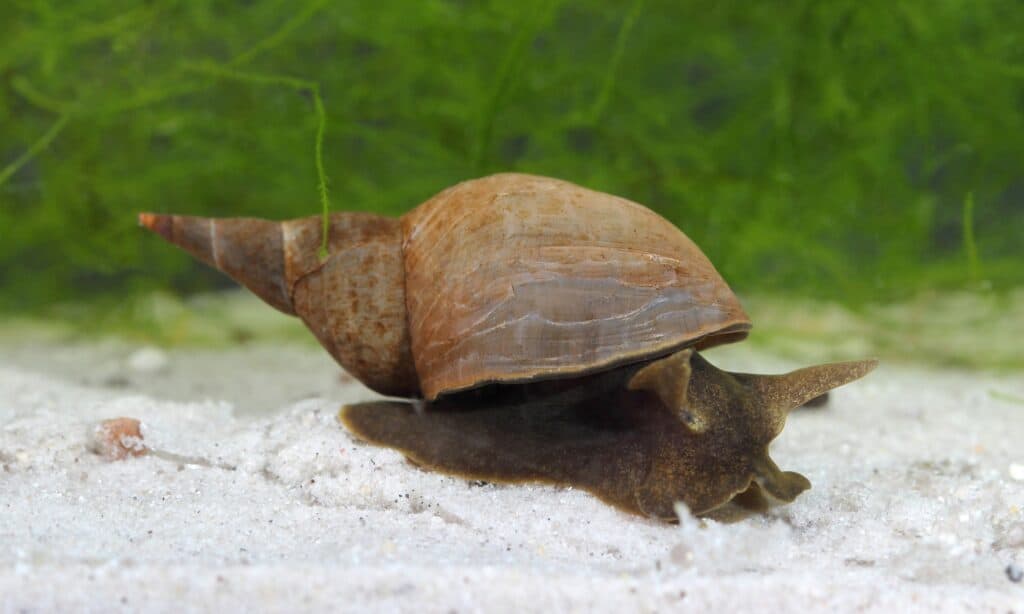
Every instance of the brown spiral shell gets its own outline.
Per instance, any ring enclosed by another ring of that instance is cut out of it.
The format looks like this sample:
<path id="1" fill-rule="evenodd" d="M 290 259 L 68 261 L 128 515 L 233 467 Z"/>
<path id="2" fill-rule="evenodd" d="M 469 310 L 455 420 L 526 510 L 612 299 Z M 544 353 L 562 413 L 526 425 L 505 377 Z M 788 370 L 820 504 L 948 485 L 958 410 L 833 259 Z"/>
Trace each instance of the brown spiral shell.
<path id="1" fill-rule="evenodd" d="M 141 213 L 139 222 L 242 283 L 277 309 L 299 316 L 337 361 L 365 384 L 386 395 L 435 397 L 484 385 L 573 377 L 628 363 L 652 359 L 691 345 L 699 349 L 744 338 L 752 324 L 733 293 L 701 250 L 675 226 L 643 205 L 556 179 L 520 174 L 499 174 L 460 183 L 440 193 L 397 220 L 365 213 L 337 213 L 330 219 L 329 258 L 318 259 L 320 220 L 314 217 L 278 222 L 244 218 L 214 219 Z"/>

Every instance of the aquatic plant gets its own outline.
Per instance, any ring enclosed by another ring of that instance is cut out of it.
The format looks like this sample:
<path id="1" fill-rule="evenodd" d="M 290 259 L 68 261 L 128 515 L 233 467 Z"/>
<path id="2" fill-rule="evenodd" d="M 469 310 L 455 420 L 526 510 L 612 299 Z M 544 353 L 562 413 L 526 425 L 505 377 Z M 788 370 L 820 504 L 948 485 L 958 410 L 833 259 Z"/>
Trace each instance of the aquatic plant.
<path id="1" fill-rule="evenodd" d="M 0 33 L 0 309 L 29 311 L 55 301 L 122 297 L 127 292 L 163 287 L 185 292 L 218 287 L 219 277 L 153 242 L 135 227 L 136 210 L 286 218 L 320 213 L 330 186 L 332 207 L 398 214 L 456 181 L 501 169 L 554 175 L 643 202 L 668 217 L 699 243 L 738 292 L 784 292 L 854 305 L 948 288 L 1011 288 L 1024 282 L 1024 138 L 1024 13 L 1016 2 L 862 2 L 722 3 L 567 0 L 468 3 L 456 0 L 345 2 L 127 0 L 14 0 L 4 5 Z"/>

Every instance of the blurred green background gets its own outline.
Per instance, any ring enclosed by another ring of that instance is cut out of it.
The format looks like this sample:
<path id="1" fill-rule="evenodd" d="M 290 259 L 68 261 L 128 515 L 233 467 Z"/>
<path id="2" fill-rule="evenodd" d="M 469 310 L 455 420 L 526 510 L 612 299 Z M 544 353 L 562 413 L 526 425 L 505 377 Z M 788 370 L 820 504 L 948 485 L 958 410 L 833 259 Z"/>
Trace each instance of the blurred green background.
<path id="1" fill-rule="evenodd" d="M 373 2 L 269 0 L 5 0 L 0 17 L 0 311 L 39 314 L 58 304 L 110 304 L 159 288 L 181 294 L 226 286 L 229 282 L 135 226 L 138 210 L 284 218 L 318 214 L 320 203 L 314 151 L 321 118 L 325 121 L 323 160 L 332 208 L 400 214 L 452 183 L 496 171 L 515 170 L 555 176 L 645 203 L 675 222 L 704 249 L 739 294 L 775 294 L 794 300 L 830 300 L 855 309 L 952 290 L 1001 297 L 1024 285 L 1024 6 L 1016 0 L 770 2 L 377 0 Z"/>

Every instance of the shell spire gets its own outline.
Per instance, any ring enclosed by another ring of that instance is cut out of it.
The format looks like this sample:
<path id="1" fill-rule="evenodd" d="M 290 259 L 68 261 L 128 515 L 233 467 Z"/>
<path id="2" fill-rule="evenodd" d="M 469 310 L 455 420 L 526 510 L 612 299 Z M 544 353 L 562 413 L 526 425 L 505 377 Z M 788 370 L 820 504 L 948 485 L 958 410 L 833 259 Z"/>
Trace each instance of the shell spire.
<path id="1" fill-rule="evenodd" d="M 216 268 L 246 287 L 273 307 L 290 315 L 295 315 L 285 273 L 283 241 L 281 223 L 251 218 L 225 218 L 221 219 L 187 216 L 140 213 L 138 219 L 140 224 L 209 265 Z"/>
<path id="2" fill-rule="evenodd" d="M 269 304 L 287 314 L 298 316 L 339 364 L 371 389 L 383 394 L 408 397 L 420 395 L 419 381 L 412 359 L 407 323 L 400 226 L 397 220 L 367 213 L 335 213 L 330 217 L 329 256 L 322 261 L 318 254 L 323 223 L 319 215 L 282 222 L 249 218 L 211 218 L 140 213 L 138 223 L 239 282 Z"/>

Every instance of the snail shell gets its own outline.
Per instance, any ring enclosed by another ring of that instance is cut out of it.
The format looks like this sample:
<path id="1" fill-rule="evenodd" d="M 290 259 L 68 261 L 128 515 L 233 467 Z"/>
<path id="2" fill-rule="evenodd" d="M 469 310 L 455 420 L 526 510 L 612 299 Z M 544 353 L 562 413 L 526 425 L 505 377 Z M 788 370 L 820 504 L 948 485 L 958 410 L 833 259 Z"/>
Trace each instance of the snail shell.
<path id="1" fill-rule="evenodd" d="M 329 258 L 319 261 L 320 219 L 315 217 L 279 222 L 249 219 L 218 219 L 142 214 L 139 222 L 241 282 L 277 309 L 300 317 L 340 364 L 371 388 L 386 395 L 435 397 L 484 385 L 573 377 L 663 356 L 685 347 L 703 348 L 744 338 L 752 324 L 733 293 L 701 250 L 673 224 L 640 204 L 555 179 L 521 174 L 500 174 L 460 183 L 435 196 L 397 220 L 364 213 L 336 213 L 330 219 Z"/>

